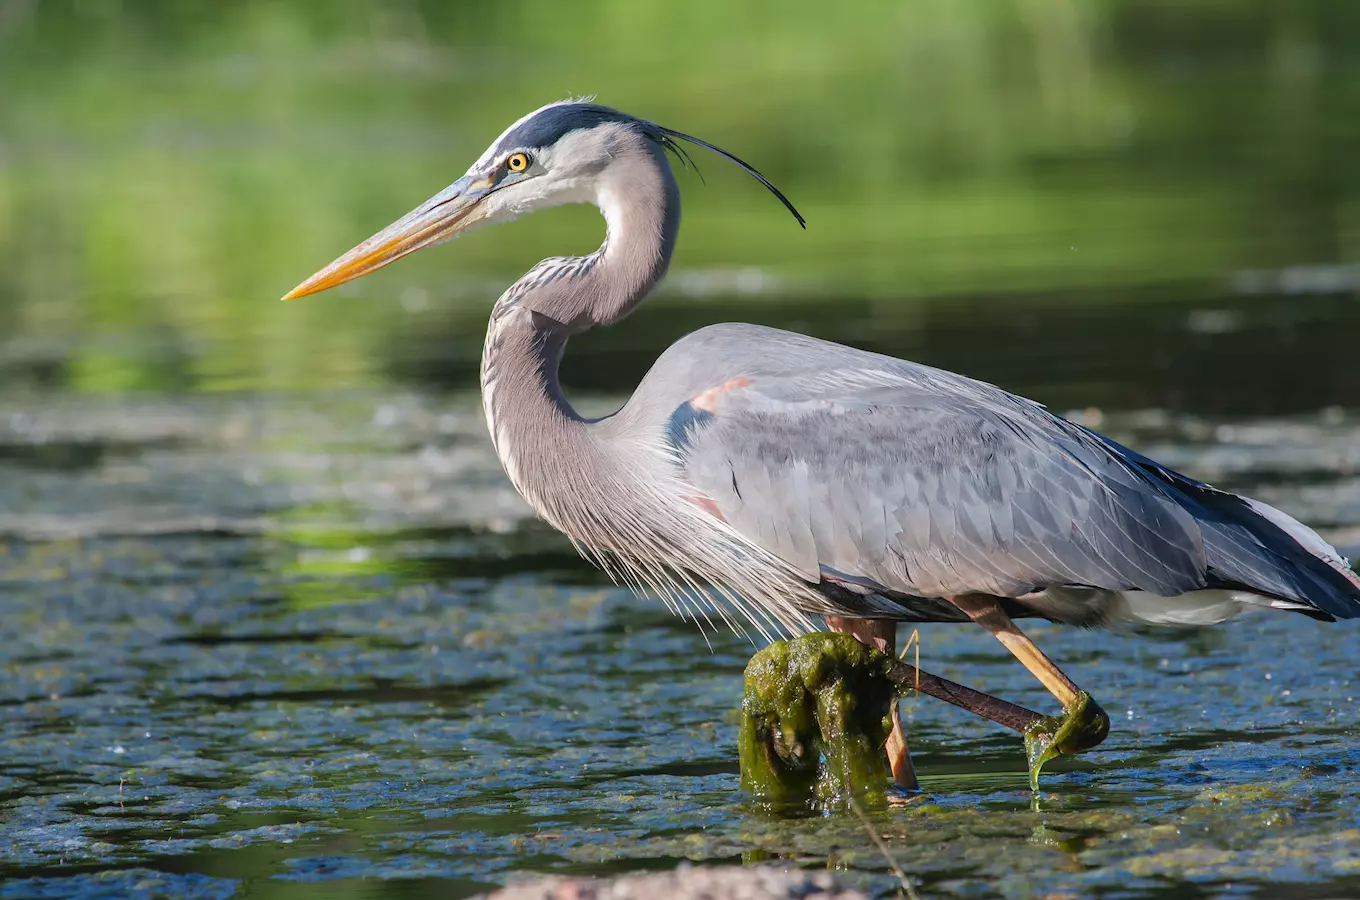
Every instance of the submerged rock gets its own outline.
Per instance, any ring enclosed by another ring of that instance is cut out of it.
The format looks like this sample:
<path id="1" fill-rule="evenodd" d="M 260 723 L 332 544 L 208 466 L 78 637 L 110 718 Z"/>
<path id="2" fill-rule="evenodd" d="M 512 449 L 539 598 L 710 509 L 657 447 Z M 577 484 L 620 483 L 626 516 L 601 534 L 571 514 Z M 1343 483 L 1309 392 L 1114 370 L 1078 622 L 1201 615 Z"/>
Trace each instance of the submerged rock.
<path id="1" fill-rule="evenodd" d="M 845 633 L 815 633 L 772 644 L 754 655 L 746 669 L 739 744 L 742 789 L 759 801 L 770 805 L 803 804 L 824 808 L 844 804 L 852 797 L 882 798 L 888 790 L 888 770 L 884 745 L 891 728 L 890 712 L 899 689 L 889 674 L 894 660 Z"/>
<path id="2" fill-rule="evenodd" d="M 772 867 L 694 867 L 685 865 L 671 872 L 626 876 L 608 880 L 548 877 L 511 885 L 486 896 L 485 900 L 657 900 L 661 898 L 681 900 L 801 900 L 868 900 L 865 894 L 842 886 L 827 872 L 812 873 L 784 870 Z"/>

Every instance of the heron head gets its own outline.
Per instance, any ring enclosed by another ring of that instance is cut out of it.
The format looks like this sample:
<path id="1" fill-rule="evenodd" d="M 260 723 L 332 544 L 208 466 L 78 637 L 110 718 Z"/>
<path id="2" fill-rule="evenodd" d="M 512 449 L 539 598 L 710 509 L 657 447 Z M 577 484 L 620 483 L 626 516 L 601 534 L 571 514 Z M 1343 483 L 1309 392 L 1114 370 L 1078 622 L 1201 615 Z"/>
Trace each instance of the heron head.
<path id="1" fill-rule="evenodd" d="M 773 192 L 803 225 L 804 220 L 783 194 L 749 164 L 710 143 L 600 105 L 575 100 L 546 105 L 514 123 L 497 138 L 461 178 L 304 281 L 282 298 L 286 300 L 316 293 L 366 275 L 410 253 L 487 224 L 506 221 L 535 210 L 568 203 L 600 203 L 600 192 L 612 168 L 642 147 L 665 168 L 664 151 L 669 151 L 686 165 L 691 163 L 679 140 L 706 147 L 739 165 Z"/>

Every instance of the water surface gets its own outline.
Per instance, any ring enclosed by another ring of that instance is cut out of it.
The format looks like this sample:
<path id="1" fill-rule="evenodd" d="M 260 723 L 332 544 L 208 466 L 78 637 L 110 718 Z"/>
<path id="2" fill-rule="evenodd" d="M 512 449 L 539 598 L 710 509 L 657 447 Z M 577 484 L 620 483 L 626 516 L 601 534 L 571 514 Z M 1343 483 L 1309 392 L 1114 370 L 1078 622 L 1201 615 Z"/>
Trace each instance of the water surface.
<path id="1" fill-rule="evenodd" d="M 528 514 L 498 470 L 472 396 L 398 393 L 265 398 L 234 396 L 101 400 L 35 395 L 0 406 L 0 667 L 1 896 L 78 895 L 137 887 L 206 896 L 461 896 L 523 871 L 607 874 L 692 860 L 729 864 L 765 859 L 836 868 L 875 893 L 893 888 L 888 864 L 852 816 L 780 820 L 750 810 L 736 791 L 735 712 L 751 643 L 726 632 L 705 631 L 609 584 Z M 928 699 L 907 703 L 909 732 L 929 801 L 871 815 L 899 863 L 933 896 L 1282 896 L 1335 896 L 1360 890 L 1360 695 L 1353 628 L 1282 614 L 1245 615 L 1215 630 L 1089 633 L 1033 623 L 1028 631 L 1112 712 L 1114 730 L 1098 752 L 1050 766 L 1038 801 L 1029 794 L 1021 745 L 1013 736 Z M 1285 418 L 1223 419 L 1148 413 L 1101 416 L 1103 429 L 1203 478 L 1255 494 L 1309 519 L 1354 553 L 1360 546 L 1360 418 L 1335 410 Z M 921 630 L 923 666 L 1043 710 L 1053 702 L 987 634 L 964 626 L 931 626 Z"/>

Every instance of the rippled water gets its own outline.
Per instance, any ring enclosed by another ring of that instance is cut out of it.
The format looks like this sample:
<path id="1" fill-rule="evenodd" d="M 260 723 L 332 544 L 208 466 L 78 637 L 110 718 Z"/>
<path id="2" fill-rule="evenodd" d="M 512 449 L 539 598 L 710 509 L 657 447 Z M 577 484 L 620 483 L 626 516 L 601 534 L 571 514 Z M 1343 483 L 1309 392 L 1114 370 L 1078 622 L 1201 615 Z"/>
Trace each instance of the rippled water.
<path id="1" fill-rule="evenodd" d="M 529 520 L 492 458 L 474 398 L 355 394 L 300 398 L 216 397 L 108 402 L 34 395 L 0 405 L 0 878 L 0 897 L 114 894 L 135 888 L 200 896 L 460 896 L 479 892 L 520 871 L 607 873 L 700 860 L 724 864 L 771 858 L 835 868 L 876 893 L 894 888 L 889 865 L 852 816 L 778 820 L 747 810 L 736 791 L 735 712 L 750 644 L 728 633 L 707 634 L 608 584 L 559 538 Z M 1114 731 L 1097 753 L 1050 765 L 1038 801 L 1029 794 L 1021 745 L 1012 735 L 926 698 L 908 704 L 909 733 L 928 801 L 872 813 L 873 824 L 926 896 L 1267 896 L 1318 897 L 1360 893 L 1360 691 L 1354 623 L 1323 625 L 1299 616 L 1259 613 L 1208 631 L 1083 632 L 1034 623 L 1027 630 L 1112 712 Z M 1203 478 L 1257 494 L 1316 523 L 1352 553 L 1360 548 L 1360 417 L 1333 411 L 1283 420 L 1224 422 L 1151 414 L 1102 417 L 1101 428 Z M 966 625 L 922 628 L 922 665 L 934 672 L 1044 710 L 1053 702 L 990 636 Z"/>

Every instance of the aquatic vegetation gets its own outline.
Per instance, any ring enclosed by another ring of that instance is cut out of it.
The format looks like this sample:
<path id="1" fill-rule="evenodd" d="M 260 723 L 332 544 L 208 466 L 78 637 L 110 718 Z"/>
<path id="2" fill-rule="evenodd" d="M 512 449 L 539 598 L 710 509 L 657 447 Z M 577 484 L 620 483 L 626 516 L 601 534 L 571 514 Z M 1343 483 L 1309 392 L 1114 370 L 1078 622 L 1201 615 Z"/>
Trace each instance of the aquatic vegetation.
<path id="1" fill-rule="evenodd" d="M 844 805 L 854 796 L 881 799 L 888 788 L 888 772 L 883 747 L 891 727 L 890 708 L 897 698 L 898 687 L 890 675 L 892 658 L 845 634 L 817 633 L 771 644 L 757 653 L 747 665 L 738 744 L 743 790 L 764 804 L 776 807 L 806 803 L 824 808 Z"/>
<path id="2" fill-rule="evenodd" d="M 1110 721 L 1104 710 L 1084 690 L 1078 692 L 1076 700 L 1062 717 L 1046 717 L 1027 728 L 1024 733 L 1025 749 L 1029 767 L 1031 790 L 1039 791 L 1039 775 L 1044 763 L 1061 755 L 1075 755 L 1101 743 L 1109 733 Z"/>

